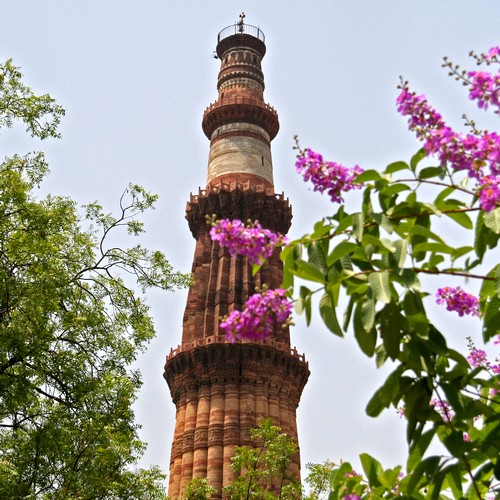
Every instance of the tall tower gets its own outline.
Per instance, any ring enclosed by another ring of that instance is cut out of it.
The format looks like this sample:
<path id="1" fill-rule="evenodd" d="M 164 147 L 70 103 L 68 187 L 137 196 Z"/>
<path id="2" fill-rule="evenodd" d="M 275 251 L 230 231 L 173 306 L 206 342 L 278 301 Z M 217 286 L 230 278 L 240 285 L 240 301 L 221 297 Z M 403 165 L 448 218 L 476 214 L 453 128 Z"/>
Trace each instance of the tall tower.
<path id="1" fill-rule="evenodd" d="M 274 193 L 272 161 L 270 143 L 279 130 L 278 113 L 263 100 L 264 82 L 261 61 L 266 51 L 264 35 L 259 28 L 245 24 L 243 13 L 238 23 L 219 32 L 216 52 L 221 64 L 218 79 L 218 99 L 207 107 L 203 115 L 202 128 L 210 143 L 206 188 L 191 197 L 187 204 L 186 217 L 196 244 L 192 270 L 194 282 L 189 291 L 183 322 L 182 343 L 167 356 L 164 375 L 176 407 L 176 421 L 170 461 L 169 496 L 175 498 L 182 495 L 185 484 L 193 478 L 205 478 L 217 491 L 216 498 L 221 498 L 222 487 L 230 484 L 235 477 L 229 466 L 237 445 L 251 445 L 249 430 L 257 425 L 260 419 L 269 417 L 289 435 L 297 439 L 296 412 L 301 394 L 309 375 L 308 365 L 303 356 L 291 348 L 288 328 L 276 326 L 272 336 L 260 342 L 228 342 L 219 327 L 221 318 L 234 309 L 241 309 L 248 297 L 265 284 L 270 288 L 279 288 L 282 281 L 282 264 L 277 250 L 254 277 L 246 257 L 233 258 L 216 242 L 211 241 L 206 216 L 216 215 L 218 219 L 258 220 L 264 227 L 285 234 L 291 225 L 291 207 L 283 194 Z M 300 459 L 298 454 L 292 465 L 292 474 L 300 477 Z"/>

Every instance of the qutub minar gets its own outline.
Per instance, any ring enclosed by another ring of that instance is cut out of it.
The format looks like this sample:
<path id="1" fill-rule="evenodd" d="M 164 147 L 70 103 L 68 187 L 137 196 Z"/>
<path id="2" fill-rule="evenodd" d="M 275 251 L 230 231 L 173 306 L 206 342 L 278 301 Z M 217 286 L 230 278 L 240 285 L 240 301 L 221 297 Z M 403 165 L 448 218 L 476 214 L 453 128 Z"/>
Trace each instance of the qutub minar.
<path id="1" fill-rule="evenodd" d="M 167 356 L 164 375 L 176 408 L 176 421 L 171 453 L 168 494 L 172 499 L 182 496 L 185 484 L 193 478 L 205 478 L 217 491 L 213 498 L 222 498 L 222 489 L 235 478 L 230 466 L 236 445 L 251 445 L 249 431 L 263 418 L 269 417 L 289 435 L 297 439 L 296 412 L 302 392 L 309 375 L 308 363 L 291 345 L 288 327 L 276 326 L 272 336 L 262 341 L 229 343 L 219 327 L 222 318 L 234 309 L 242 309 L 247 298 L 264 285 L 278 289 L 282 281 L 282 265 L 277 249 L 254 277 L 247 257 L 232 258 L 217 242 L 211 242 L 206 217 L 214 215 L 219 219 L 257 220 L 266 228 L 285 235 L 291 224 L 291 207 L 283 194 L 275 194 L 270 144 L 279 129 L 277 111 L 263 100 L 264 82 L 261 61 L 266 51 L 263 32 L 259 28 L 245 24 L 243 13 L 239 22 L 222 30 L 218 35 L 216 54 L 221 63 L 218 79 L 218 99 L 207 107 L 203 115 L 202 128 L 210 143 L 206 188 L 191 196 L 186 208 L 186 218 L 196 243 L 192 270 L 194 282 L 189 291 L 183 322 L 182 343 Z M 298 453 L 290 469 L 297 478 L 300 473 L 300 459 Z"/>

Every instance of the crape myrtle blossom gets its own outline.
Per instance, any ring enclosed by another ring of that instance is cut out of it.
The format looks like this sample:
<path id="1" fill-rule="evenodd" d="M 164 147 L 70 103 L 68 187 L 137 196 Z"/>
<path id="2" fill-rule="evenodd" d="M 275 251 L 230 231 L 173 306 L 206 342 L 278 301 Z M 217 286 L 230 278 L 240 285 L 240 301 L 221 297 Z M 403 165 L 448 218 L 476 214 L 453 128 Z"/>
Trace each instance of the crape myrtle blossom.
<path id="1" fill-rule="evenodd" d="M 481 367 L 489 371 L 494 375 L 500 375 L 500 364 L 492 364 L 488 359 L 488 355 L 484 350 L 476 348 L 473 342 L 471 337 L 467 337 L 468 341 L 469 355 L 467 359 L 470 365 L 475 368 Z M 499 361 L 498 357 L 495 361 Z M 497 344 L 496 340 L 494 343 Z"/>
<path id="2" fill-rule="evenodd" d="M 260 264 L 266 259 L 270 257 L 276 247 L 280 247 L 288 243 L 288 239 L 284 236 L 264 228 L 257 222 L 245 225 L 243 222 L 237 219 L 232 220 L 224 219 L 215 223 L 210 232 L 212 241 L 218 241 L 220 245 L 227 248 L 231 256 L 242 255 L 247 256 L 250 264 Z"/>
<path id="3" fill-rule="evenodd" d="M 469 357 L 468 355 L 467 359 L 469 363 L 472 367 L 479 367 L 484 366 L 488 363 L 487 356 L 486 352 L 484 350 L 473 348 L 470 352 Z"/>
<path id="4" fill-rule="evenodd" d="M 295 164 L 297 172 L 302 175 L 305 182 L 311 181 L 314 186 L 314 191 L 325 192 L 330 196 L 332 202 L 341 203 L 343 200 L 342 193 L 361 188 L 361 184 L 356 183 L 356 177 L 364 171 L 359 166 L 347 167 L 335 162 L 325 161 L 321 154 L 315 152 L 310 149 L 306 149 L 303 151 L 300 150 Z"/>
<path id="5" fill-rule="evenodd" d="M 471 294 L 466 292 L 459 287 L 451 287 L 447 286 L 445 287 L 439 288 L 436 294 L 437 299 L 436 301 L 438 305 L 445 304 L 448 311 L 456 311 L 460 317 L 467 315 L 478 316 L 478 308 L 479 302 L 477 297 Z"/>
<path id="6" fill-rule="evenodd" d="M 478 135 L 456 133 L 445 123 L 441 116 L 427 101 L 425 96 L 411 92 L 405 84 L 397 100 L 397 111 L 404 116 L 408 116 L 409 129 L 415 132 L 418 139 L 423 141 L 427 155 L 436 154 L 442 165 L 449 163 L 454 171 L 467 170 L 469 177 L 479 180 L 485 176 L 484 168 L 489 166 L 492 177 L 500 176 L 500 136 L 494 132 L 490 133 L 484 132 Z"/>
<path id="7" fill-rule="evenodd" d="M 234 310 L 229 314 L 225 320 L 220 323 L 220 328 L 225 331 L 226 338 L 234 343 L 237 339 L 256 341 L 261 340 L 272 334 L 274 328 L 277 323 L 283 325 L 288 322 L 293 306 L 293 302 L 286 297 L 286 290 L 282 289 L 274 289 L 272 290 L 263 290 L 262 292 L 253 294 L 247 301 L 243 311 Z"/>
<path id="8" fill-rule="evenodd" d="M 500 72 L 493 74 L 483 71 L 473 71 L 466 73 L 470 80 L 469 87 L 469 99 L 477 101 L 477 105 L 481 109 L 487 110 L 490 105 L 497 108 L 496 113 L 498 114 L 500 107 Z"/>
<path id="9" fill-rule="evenodd" d="M 480 182 L 478 190 L 479 194 L 479 202 L 481 207 L 485 212 L 489 212 L 495 209 L 500 203 L 500 175 L 496 176 L 497 177 L 489 176 L 484 177 Z"/>
<path id="10" fill-rule="evenodd" d="M 429 404 L 441 415 L 443 421 L 447 422 L 451 422 L 455 415 L 451 409 L 451 407 L 447 401 L 443 401 L 439 399 L 431 399 Z"/>
<path id="11" fill-rule="evenodd" d="M 496 61 L 497 57 L 500 56 L 500 49 L 499 45 L 494 47 L 490 48 L 487 54 L 483 54 L 482 59 L 488 63 L 491 62 Z"/>

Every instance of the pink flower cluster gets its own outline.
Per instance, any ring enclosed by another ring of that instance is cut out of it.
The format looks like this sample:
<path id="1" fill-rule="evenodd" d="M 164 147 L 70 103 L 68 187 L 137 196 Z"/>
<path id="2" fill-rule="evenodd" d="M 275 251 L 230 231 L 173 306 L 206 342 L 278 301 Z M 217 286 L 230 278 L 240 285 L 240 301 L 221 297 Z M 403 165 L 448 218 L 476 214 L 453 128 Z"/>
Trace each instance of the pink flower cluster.
<path id="1" fill-rule="evenodd" d="M 427 101 L 424 95 L 417 96 L 414 92 L 410 92 L 407 86 L 403 88 L 397 99 L 397 110 L 404 116 L 409 116 L 408 124 L 410 130 L 414 131 L 419 139 L 424 141 L 424 147 L 428 155 L 436 153 L 443 165 L 449 162 L 454 170 L 468 170 L 469 176 L 480 179 L 483 175 L 483 167 L 489 166 L 493 175 L 500 175 L 500 138 L 499 134 L 486 132 L 479 136 L 468 134 L 460 134 L 453 131 L 444 121 L 441 116 Z"/>
<path id="2" fill-rule="evenodd" d="M 479 367 L 484 366 L 488 363 L 487 356 L 486 352 L 483 350 L 474 348 L 470 351 L 470 354 L 467 358 L 467 359 L 469 363 L 472 367 Z"/>
<path id="3" fill-rule="evenodd" d="M 438 289 L 436 296 L 437 297 L 436 304 L 446 304 L 447 311 L 456 311 L 461 317 L 467 315 L 478 316 L 478 307 L 479 303 L 478 298 L 473 295 L 466 292 L 459 287 L 450 287 L 446 286 Z"/>
<path id="4" fill-rule="evenodd" d="M 500 72 L 493 74 L 482 71 L 472 71 L 467 73 L 470 80 L 469 98 L 472 100 L 477 100 L 478 108 L 486 110 L 490 104 L 497 109 L 496 113 L 498 113 L 500 106 Z"/>
<path id="5" fill-rule="evenodd" d="M 302 175 L 305 182 L 310 180 L 314 186 L 314 191 L 318 191 L 322 193 L 326 191 L 330 197 L 332 202 L 341 203 L 343 200 L 341 193 L 360 188 L 360 184 L 356 183 L 356 177 L 364 171 L 357 165 L 351 168 L 342 165 L 335 162 L 328 162 L 324 160 L 321 154 L 315 152 L 310 149 L 304 151 L 299 153 L 295 164 L 297 172 Z"/>
<path id="6" fill-rule="evenodd" d="M 479 195 L 479 200 L 481 207 L 484 211 L 489 212 L 495 209 L 500 200 L 500 175 L 495 177 L 493 176 L 486 176 L 480 180 L 478 189 Z"/>
<path id="7" fill-rule="evenodd" d="M 500 47 L 498 46 L 497 46 L 489 49 L 488 53 L 483 55 L 483 59 L 486 61 L 490 62 L 496 59 L 500 54 Z"/>
<path id="8" fill-rule="evenodd" d="M 488 189 L 482 197 L 479 192 L 481 208 L 486 211 L 490 211 L 500 204 L 500 190 L 498 186 L 500 174 L 500 134 L 485 132 L 479 135 L 455 133 L 444 121 L 441 116 L 427 101 L 424 95 L 417 95 L 404 86 L 397 100 L 397 111 L 408 118 L 409 129 L 415 132 L 418 138 L 423 141 L 427 155 L 436 154 L 442 165 L 449 163 L 454 171 L 464 170 L 468 172 L 469 177 L 475 178 L 479 184 L 479 191 L 485 183 Z M 488 97 L 489 102 L 498 101 L 498 91 L 496 97 Z M 490 168 L 490 176 L 486 175 L 484 171 L 485 166 Z M 474 95 L 478 95 L 478 89 Z"/>
<path id="9" fill-rule="evenodd" d="M 431 399 L 430 404 L 441 416 L 444 421 L 450 422 L 455 416 L 448 402 L 437 399 Z"/>
<path id="10" fill-rule="evenodd" d="M 292 301 L 286 297 L 286 291 L 282 289 L 276 289 L 272 290 L 268 290 L 252 295 L 246 303 L 243 311 L 233 310 L 224 321 L 220 323 L 220 328 L 225 331 L 226 339 L 230 340 L 234 343 L 236 339 L 257 340 L 261 340 L 272 334 L 275 324 L 282 324 L 286 323 L 290 316 L 293 306 Z"/>
<path id="11" fill-rule="evenodd" d="M 263 228 L 260 224 L 256 223 L 250 225 L 246 225 L 241 221 L 237 219 L 234 220 L 224 219 L 215 224 L 212 228 L 210 234 L 213 241 L 218 241 L 221 246 L 227 247 L 231 256 L 242 255 L 247 256 L 250 264 L 259 264 L 271 256 L 275 247 L 279 247 L 287 244 L 288 240 L 285 236 Z"/>

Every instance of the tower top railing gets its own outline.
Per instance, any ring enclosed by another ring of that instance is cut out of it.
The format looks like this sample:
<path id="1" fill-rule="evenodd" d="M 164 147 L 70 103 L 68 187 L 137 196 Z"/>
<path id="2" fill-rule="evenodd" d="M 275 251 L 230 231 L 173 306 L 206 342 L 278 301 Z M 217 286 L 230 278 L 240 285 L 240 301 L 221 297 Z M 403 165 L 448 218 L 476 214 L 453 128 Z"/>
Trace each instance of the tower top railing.
<path id="1" fill-rule="evenodd" d="M 222 40 L 231 36 L 239 34 L 246 34 L 254 37 L 260 40 L 265 44 L 265 36 L 261 29 L 255 26 L 239 22 L 232 25 L 228 26 L 223 29 L 218 33 L 217 42 L 218 43 Z"/>

